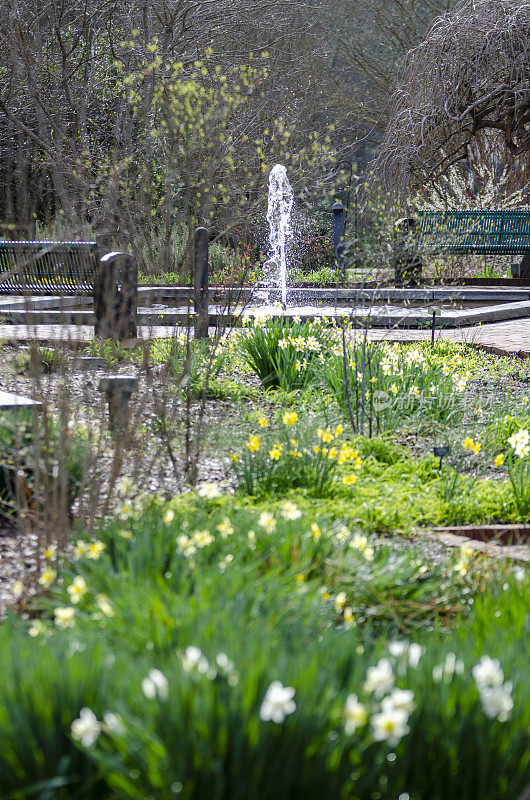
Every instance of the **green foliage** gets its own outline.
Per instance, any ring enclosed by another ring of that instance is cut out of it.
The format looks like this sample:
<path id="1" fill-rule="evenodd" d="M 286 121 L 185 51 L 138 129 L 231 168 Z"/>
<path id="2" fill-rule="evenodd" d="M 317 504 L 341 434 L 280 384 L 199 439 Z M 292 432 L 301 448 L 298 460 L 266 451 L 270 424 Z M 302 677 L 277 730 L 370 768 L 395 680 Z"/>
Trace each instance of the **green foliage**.
<path id="1" fill-rule="evenodd" d="M 139 348 L 131 348 L 118 341 L 116 342 L 110 339 L 104 340 L 94 339 L 85 349 L 85 354 L 92 357 L 105 359 L 110 367 L 129 361 L 137 361 L 141 360 L 142 354 Z"/>
<path id="2" fill-rule="evenodd" d="M 461 372 L 461 357 L 450 359 L 441 363 L 434 350 L 368 343 L 357 337 L 346 343 L 346 356 L 337 349 L 319 367 L 319 375 L 340 407 L 345 419 L 351 419 L 355 431 L 362 433 L 368 428 L 370 435 L 386 430 L 392 430 L 405 420 L 416 417 L 434 423 L 445 425 L 461 413 L 461 395 L 470 376 Z"/>
<path id="3" fill-rule="evenodd" d="M 13 357 L 12 363 L 16 371 L 20 374 L 24 374 L 30 372 L 32 367 L 38 372 L 48 373 L 53 373 L 58 371 L 66 365 L 66 358 L 64 352 L 55 348 L 49 347 L 35 347 L 27 350 L 18 350 Z"/>
<path id="4" fill-rule="evenodd" d="M 237 339 L 238 348 L 249 367 L 256 373 L 265 389 L 278 388 L 288 391 L 304 388 L 313 380 L 315 363 L 324 360 L 330 346 L 329 332 L 318 323 L 296 321 L 292 323 L 279 315 L 256 315 Z"/>
<path id="5" fill-rule="evenodd" d="M 371 539 L 309 513 L 296 516 L 296 505 L 280 502 L 265 512 L 230 497 L 186 496 L 164 506 L 157 501 L 131 517 L 101 525 L 96 543 L 77 544 L 77 560 L 65 565 L 40 620 L 5 624 L 0 631 L 0 663 L 4 686 L 0 701 L 0 795 L 15 798 L 171 798 L 176 793 L 188 798 L 316 799 L 394 797 L 406 792 L 419 800 L 503 800 L 521 795 L 528 781 L 530 711 L 525 701 L 530 687 L 525 645 L 528 632 L 528 580 L 484 570 L 481 562 L 465 551 L 433 567 L 414 549 L 399 555 L 392 545 Z M 484 654 L 499 659 L 514 705 L 501 720 L 492 716 L 472 669 Z M 410 691 L 407 723 L 395 740 L 376 739 L 377 721 L 393 686 Z M 294 687 L 294 702 L 280 723 L 265 719 L 263 701 L 272 681 Z M 72 726 L 83 708 L 90 708 L 97 718 L 94 738 L 81 743 Z M 85 587 L 74 606 L 73 628 L 54 624 L 55 609 L 69 607 L 80 578 Z M 369 687 L 374 667 L 390 670 L 390 683 L 380 692 Z M 354 694 L 364 709 L 354 725 L 348 711 L 348 697 Z M 481 588 L 488 577 L 490 590 L 485 596 Z"/>
<path id="6" fill-rule="evenodd" d="M 206 396 L 211 397 L 224 392 L 224 385 L 217 380 L 226 362 L 227 352 L 224 340 L 211 343 L 206 340 L 198 340 L 193 338 L 192 330 L 184 333 L 178 334 L 169 339 L 156 341 L 151 344 L 150 357 L 154 363 L 165 364 L 170 375 L 175 381 L 178 388 L 189 388 L 192 394 L 201 397 Z"/>
<path id="7" fill-rule="evenodd" d="M 0 515 L 9 515 L 17 508 L 34 505 L 37 494 L 43 499 L 45 491 L 49 491 L 63 468 L 66 472 L 66 501 L 68 512 L 77 497 L 88 466 L 89 451 L 84 432 L 81 428 L 66 431 L 57 420 L 49 417 L 43 419 L 38 415 L 35 419 L 31 412 L 17 410 L 7 411 L 0 413 Z"/>

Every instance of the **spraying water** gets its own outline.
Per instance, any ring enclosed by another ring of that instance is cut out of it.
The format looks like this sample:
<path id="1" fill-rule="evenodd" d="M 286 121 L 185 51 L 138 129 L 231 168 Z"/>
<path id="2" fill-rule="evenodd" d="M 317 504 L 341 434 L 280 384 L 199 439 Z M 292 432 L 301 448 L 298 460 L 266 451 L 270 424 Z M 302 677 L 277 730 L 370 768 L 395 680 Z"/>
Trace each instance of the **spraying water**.
<path id="1" fill-rule="evenodd" d="M 286 245 L 291 235 L 291 227 L 290 220 L 294 199 L 293 191 L 288 179 L 285 166 L 278 164 L 272 168 L 269 178 L 267 221 L 269 225 L 269 241 L 271 252 L 271 260 L 275 273 L 275 280 L 280 289 L 282 306 L 286 307 L 287 299 L 287 274 Z"/>

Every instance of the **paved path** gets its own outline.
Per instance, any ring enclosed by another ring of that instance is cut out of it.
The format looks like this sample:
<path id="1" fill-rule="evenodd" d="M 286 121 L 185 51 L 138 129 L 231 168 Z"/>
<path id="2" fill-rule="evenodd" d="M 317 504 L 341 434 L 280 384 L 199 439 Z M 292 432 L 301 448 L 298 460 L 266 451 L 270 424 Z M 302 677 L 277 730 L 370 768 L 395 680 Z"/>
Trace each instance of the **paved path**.
<path id="1" fill-rule="evenodd" d="M 471 344 L 501 355 L 517 355 L 523 357 L 530 357 L 530 319 L 520 319 L 464 328 L 440 330 L 436 332 L 436 338 L 447 338 L 453 341 Z M 94 338 L 93 326 L 43 325 L 0 325 L 0 341 L 12 343 L 20 343 L 37 340 L 42 343 L 86 344 Z M 375 328 L 370 330 L 371 340 L 400 341 L 409 342 L 430 339 L 431 331 L 426 329 L 383 329 Z M 170 338 L 175 332 L 175 328 L 171 326 L 139 327 L 139 338 L 143 340 L 161 338 Z"/>
<path id="2" fill-rule="evenodd" d="M 452 341 L 474 345 L 501 355 L 517 355 L 523 357 L 530 357 L 530 319 L 521 319 L 494 323 L 490 323 L 473 327 L 441 330 L 436 332 L 436 338 L 447 338 Z M 395 330 L 379 329 L 372 329 L 369 337 L 373 340 L 406 341 L 416 341 L 430 339 L 431 334 L 430 330 L 399 329 Z"/>

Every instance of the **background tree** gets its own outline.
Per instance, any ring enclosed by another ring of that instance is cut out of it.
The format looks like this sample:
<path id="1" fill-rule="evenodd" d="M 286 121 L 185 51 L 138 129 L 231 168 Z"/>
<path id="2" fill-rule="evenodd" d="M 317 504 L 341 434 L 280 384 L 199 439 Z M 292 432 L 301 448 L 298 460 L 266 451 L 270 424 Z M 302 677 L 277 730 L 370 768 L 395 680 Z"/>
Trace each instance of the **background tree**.
<path id="1" fill-rule="evenodd" d="M 145 77 L 140 104 L 131 104 L 123 87 L 123 76 L 136 75 L 147 68 L 146 52 L 163 64 L 182 63 L 185 74 L 193 73 L 195 63 L 209 49 L 209 65 L 225 71 L 234 66 L 251 67 L 252 57 L 263 52 L 270 54 L 267 80 L 261 80 L 259 93 L 261 98 L 260 121 L 284 118 L 286 124 L 307 132 L 313 128 L 314 104 L 308 100 L 316 88 L 303 77 L 310 55 L 317 52 L 316 39 L 311 36 L 302 2 L 282 3 L 277 0 L 222 0 L 214 4 L 200 0 L 154 0 L 132 5 L 126 0 L 102 0 L 96 3 L 85 0 L 45 0 L 37 5 L 31 0 L 6 0 L 0 28 L 0 177 L 6 188 L 1 215 L 9 222 L 31 222 L 35 217 L 46 224 L 61 214 L 68 227 L 80 230 L 88 223 L 97 233 L 115 234 L 120 229 L 107 204 L 98 202 L 103 173 L 110 165 L 139 154 L 139 138 L 143 137 L 141 126 L 151 111 L 158 66 Z M 150 154 L 147 146 L 142 154 L 149 160 L 155 149 L 154 143 Z M 121 209 L 116 207 L 114 217 L 120 217 Z"/>
<path id="2" fill-rule="evenodd" d="M 480 0 L 474 4 L 464 3 L 455 13 L 443 15 L 434 24 L 424 42 L 408 54 L 402 79 L 392 99 L 390 119 L 376 166 L 387 187 L 404 192 L 428 182 L 433 186 L 443 185 L 444 178 L 454 166 L 470 174 L 474 194 L 480 191 L 478 170 L 473 165 L 489 159 L 491 169 L 499 176 L 507 166 L 512 177 L 508 190 L 524 189 L 523 203 L 530 201 L 527 178 L 530 147 L 530 8 L 528 0 Z"/>
<path id="3" fill-rule="evenodd" d="M 388 117 L 388 99 L 395 87 L 400 66 L 407 52 L 422 41 L 435 18 L 455 7 L 457 0 L 354 0 L 326 0 L 321 3 L 319 24 L 325 32 L 328 51 L 326 60 L 329 88 L 329 97 L 337 106 L 338 115 L 344 120 L 351 141 L 355 136 L 367 138 L 373 142 L 380 142 Z"/>

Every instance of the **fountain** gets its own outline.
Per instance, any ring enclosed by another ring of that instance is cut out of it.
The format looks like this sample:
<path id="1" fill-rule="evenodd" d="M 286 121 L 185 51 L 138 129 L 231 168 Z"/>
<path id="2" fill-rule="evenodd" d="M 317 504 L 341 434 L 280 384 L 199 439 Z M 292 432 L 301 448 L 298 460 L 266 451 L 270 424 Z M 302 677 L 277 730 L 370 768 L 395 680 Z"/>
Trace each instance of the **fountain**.
<path id="1" fill-rule="evenodd" d="M 291 214 L 294 201 L 294 194 L 288 179 L 285 166 L 278 164 L 272 168 L 269 177 L 267 220 L 269 225 L 269 241 L 271 253 L 271 257 L 264 267 L 269 268 L 271 281 L 280 291 L 282 308 L 287 306 L 287 265 L 286 248 L 292 234 L 291 227 Z"/>

